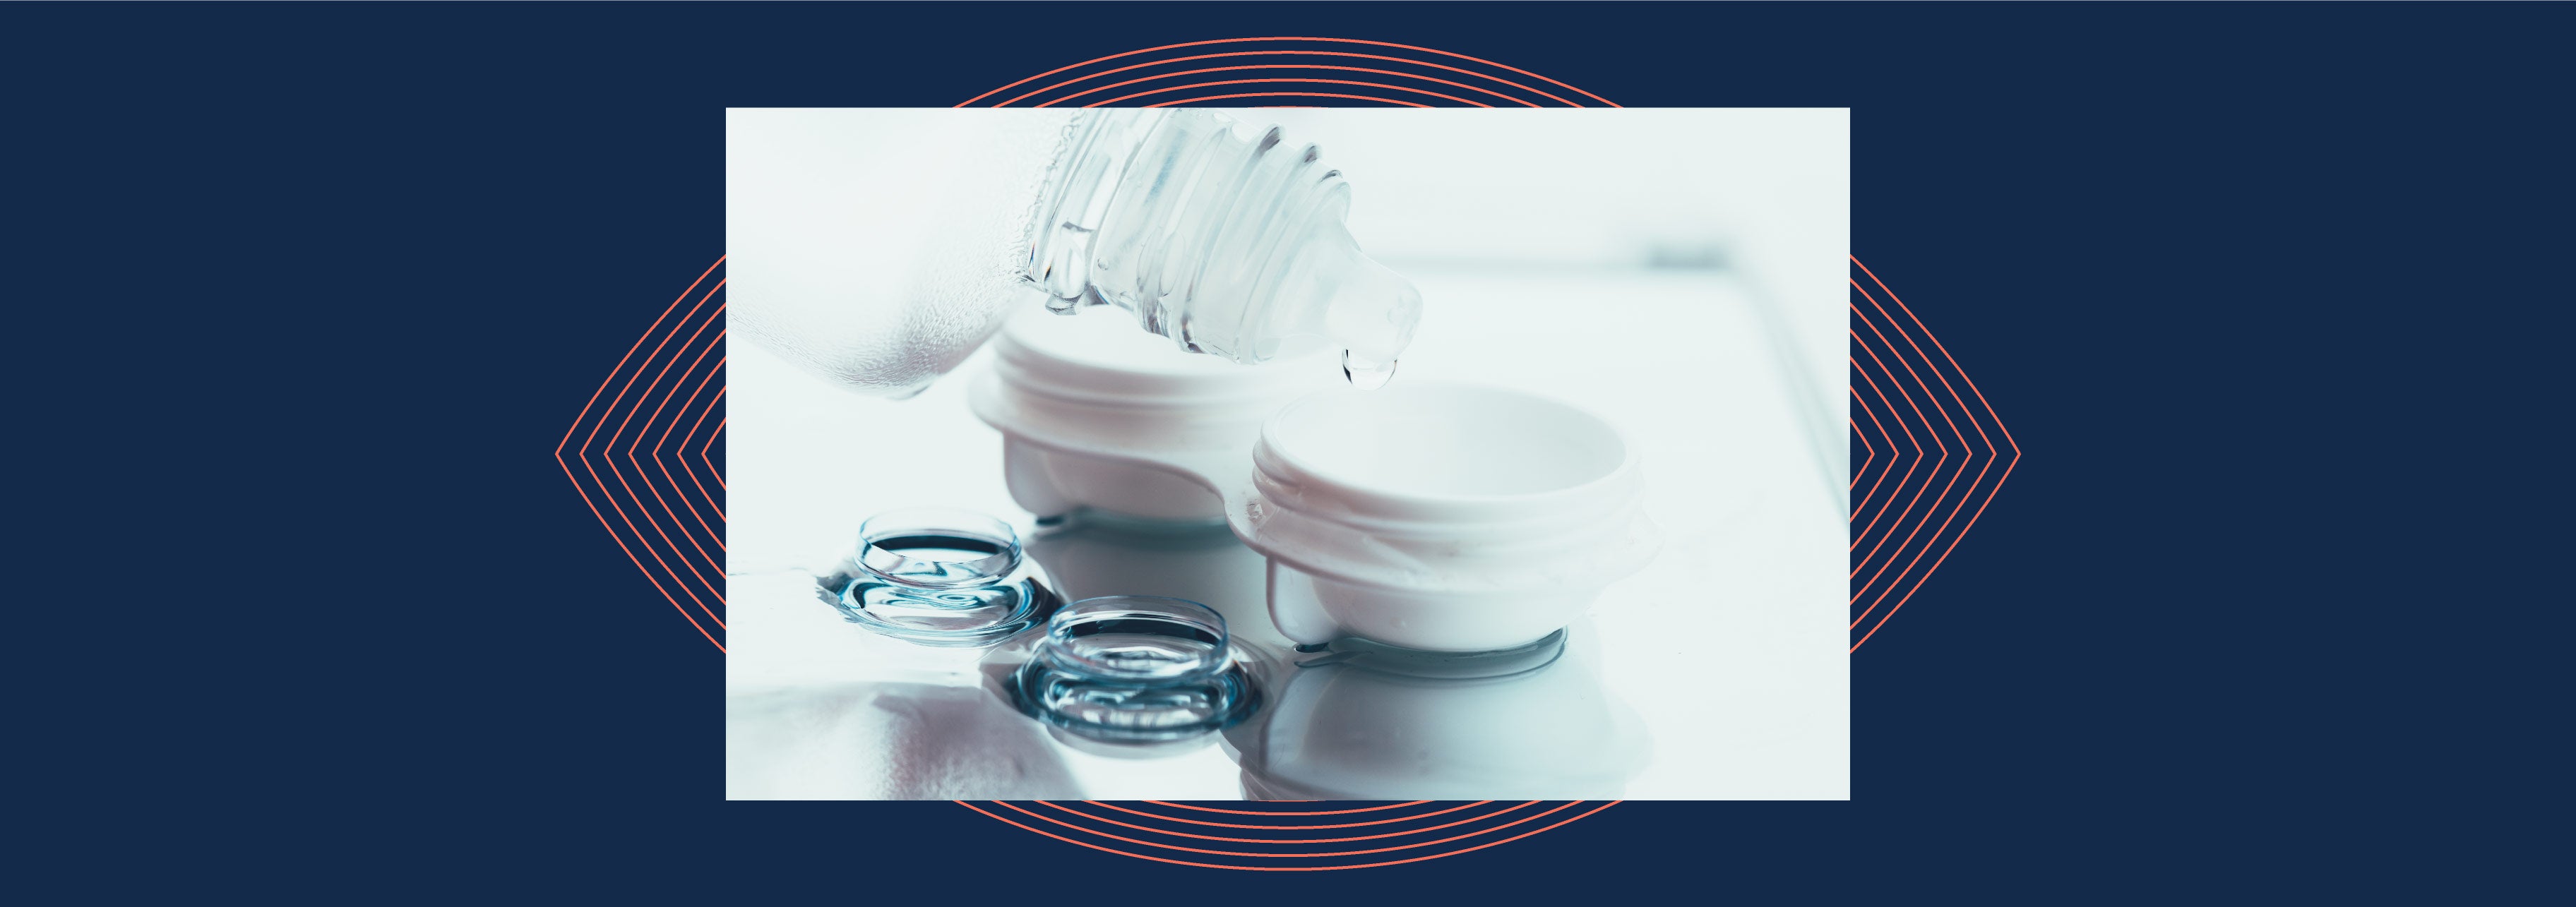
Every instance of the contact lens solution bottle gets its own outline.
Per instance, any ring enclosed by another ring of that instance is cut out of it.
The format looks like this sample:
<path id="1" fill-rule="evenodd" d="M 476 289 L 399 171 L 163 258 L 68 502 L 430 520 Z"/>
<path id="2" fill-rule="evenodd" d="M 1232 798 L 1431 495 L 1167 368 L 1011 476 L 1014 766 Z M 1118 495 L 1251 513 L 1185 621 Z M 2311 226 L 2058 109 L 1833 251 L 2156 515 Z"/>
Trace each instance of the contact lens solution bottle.
<path id="1" fill-rule="evenodd" d="M 1133 314 L 1139 327 L 1187 349 L 1247 364 L 1337 346 L 1353 383 L 1371 387 L 1389 375 L 1420 317 L 1421 298 L 1408 281 L 1365 256 L 1345 226 L 1351 187 L 1314 146 L 1206 109 L 1096 109 L 1075 111 L 735 110 L 728 113 L 729 304 L 733 328 L 792 361 L 851 389 L 894 398 L 917 394 L 992 336 L 1010 313 L 1035 304 L 1063 313 L 1085 306 L 1112 306 Z"/>

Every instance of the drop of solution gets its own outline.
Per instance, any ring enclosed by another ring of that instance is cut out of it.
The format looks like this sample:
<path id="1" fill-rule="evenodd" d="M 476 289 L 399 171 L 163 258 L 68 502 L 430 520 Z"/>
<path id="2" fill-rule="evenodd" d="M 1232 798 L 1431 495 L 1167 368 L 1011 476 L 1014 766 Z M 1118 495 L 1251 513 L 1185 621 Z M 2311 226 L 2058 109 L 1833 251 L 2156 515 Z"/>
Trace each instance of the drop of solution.
<path id="1" fill-rule="evenodd" d="M 1371 360 L 1355 357 L 1351 351 L 1346 349 L 1342 356 L 1342 368 L 1346 378 L 1355 388 L 1362 390 L 1375 390 L 1385 385 L 1396 371 L 1398 362 L 1394 360 L 1378 363 Z"/>

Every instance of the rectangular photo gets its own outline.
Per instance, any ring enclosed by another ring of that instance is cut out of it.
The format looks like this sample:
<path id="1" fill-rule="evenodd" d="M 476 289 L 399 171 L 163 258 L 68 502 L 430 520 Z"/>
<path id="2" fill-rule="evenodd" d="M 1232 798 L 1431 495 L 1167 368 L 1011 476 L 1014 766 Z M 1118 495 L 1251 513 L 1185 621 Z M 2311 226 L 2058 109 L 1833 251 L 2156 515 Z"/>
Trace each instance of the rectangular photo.
<path id="1" fill-rule="evenodd" d="M 1388 110 L 1194 107 L 1078 110 L 734 109 L 727 113 L 727 796 L 732 799 L 1300 800 L 1848 799 L 1848 110 L 1843 109 Z"/>

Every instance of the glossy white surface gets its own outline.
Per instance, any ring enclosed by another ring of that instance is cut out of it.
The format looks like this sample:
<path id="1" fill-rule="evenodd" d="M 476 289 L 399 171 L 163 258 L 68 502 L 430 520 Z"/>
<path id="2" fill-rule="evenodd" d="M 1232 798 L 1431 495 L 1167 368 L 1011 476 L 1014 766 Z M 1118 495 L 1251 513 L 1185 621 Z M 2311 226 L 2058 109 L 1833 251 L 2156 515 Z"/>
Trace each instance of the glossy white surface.
<path id="1" fill-rule="evenodd" d="M 1519 387 L 1579 402 L 1625 427 L 1642 451 L 1646 510 L 1667 536 L 1655 561 L 1606 590 L 1574 631 L 1598 649 L 1597 690 L 1635 715 L 1650 745 L 1645 762 L 1622 786 L 1628 798 L 1846 798 L 1848 794 L 1845 454 L 1840 393 L 1840 298 L 1824 317 L 1768 311 L 1721 273 L 1586 271 L 1483 274 L 1415 269 L 1430 298 L 1474 302 L 1428 309 L 1423 333 L 1395 380 L 1436 377 Z M 731 585 L 727 792 L 733 797 L 1061 797 L 1219 799 L 1245 796 L 1244 778 L 1224 745 L 1128 760 L 1068 745 L 983 691 L 974 653 L 918 649 L 863 633 L 814 600 L 804 579 L 777 570 L 829 562 L 870 512 L 936 503 L 1026 518 L 1004 487 L 1001 436 L 966 411 L 966 381 L 944 381 L 912 401 L 885 401 L 834 390 L 744 343 L 731 350 L 728 430 L 730 571 Z M 1030 545 L 1070 595 L 1167 594 L 1204 601 L 1227 615 L 1237 636 L 1283 643 L 1263 613 L 1261 558 L 1224 537 L 1165 548 L 1104 536 Z M 1609 300 L 1580 318 L 1566 318 L 1565 299 Z M 1533 707 L 1527 726 L 1554 724 Z M 1476 732 L 1509 737 L 1512 726 Z"/>
<path id="2" fill-rule="evenodd" d="M 1534 669 L 1497 677 L 1427 677 L 1397 669 L 1321 662 L 1277 672 L 1272 704 L 1259 716 L 1226 734 L 1244 770 L 1247 790 L 1264 799 L 1617 799 L 1627 791 L 1630 778 L 1653 761 L 1654 749 L 1634 711 L 1603 686 L 1595 633 L 1578 633 L 1556 658 Z"/>

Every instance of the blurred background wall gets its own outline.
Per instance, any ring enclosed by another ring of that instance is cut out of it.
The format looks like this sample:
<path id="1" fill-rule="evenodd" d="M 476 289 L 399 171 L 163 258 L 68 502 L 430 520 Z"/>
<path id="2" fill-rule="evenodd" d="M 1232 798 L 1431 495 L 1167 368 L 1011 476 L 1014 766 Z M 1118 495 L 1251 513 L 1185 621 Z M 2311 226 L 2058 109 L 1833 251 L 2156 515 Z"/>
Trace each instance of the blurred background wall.
<path id="1" fill-rule="evenodd" d="M 1624 268 L 1735 268 L 1770 283 L 1796 275 L 1795 252 L 1822 244 L 1845 248 L 1848 204 L 1848 112 L 1842 109 L 1404 110 L 1258 109 L 1235 113 L 1280 124 L 1291 141 L 1316 143 L 1354 185 L 1353 229 L 1371 253 L 1390 263 L 1471 263 L 1490 266 Z"/>

